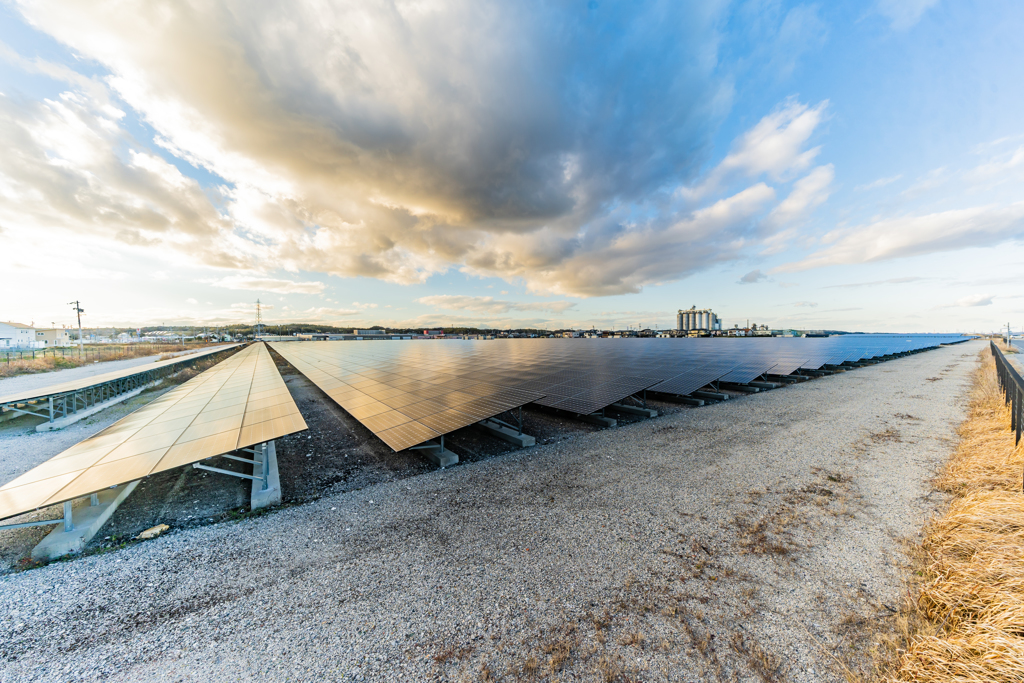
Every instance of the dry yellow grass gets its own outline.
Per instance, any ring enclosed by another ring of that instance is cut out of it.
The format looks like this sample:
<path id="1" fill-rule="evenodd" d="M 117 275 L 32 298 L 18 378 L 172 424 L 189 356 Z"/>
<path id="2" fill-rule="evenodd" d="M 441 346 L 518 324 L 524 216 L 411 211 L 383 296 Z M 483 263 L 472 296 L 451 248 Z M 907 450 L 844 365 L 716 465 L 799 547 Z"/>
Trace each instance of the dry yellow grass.
<path id="1" fill-rule="evenodd" d="M 39 351 L 39 355 L 36 359 L 29 358 L 6 361 L 0 360 L 0 378 L 66 369 L 94 363 L 143 357 L 163 354 L 159 360 L 173 357 L 174 352 L 181 352 L 182 346 L 175 344 L 137 344 L 133 345 L 118 345 L 90 347 L 84 357 L 78 357 L 78 348 L 69 348 L 64 350 L 65 355 L 45 355 L 45 353 L 53 354 L 53 350 Z M 194 350 L 213 345 L 206 343 L 190 343 L 187 348 Z"/>
<path id="2" fill-rule="evenodd" d="M 954 496 L 945 514 L 930 524 L 920 549 L 917 597 L 897 619 L 896 633 L 890 644 L 894 657 L 880 672 L 879 678 L 889 681 L 929 683 L 938 682 L 1024 682 L 1024 496 L 1021 492 L 1024 445 L 1016 446 L 1009 425 L 1009 415 L 997 384 L 991 352 L 985 349 L 975 379 L 968 418 L 959 429 L 960 443 L 937 483 L 938 488 Z"/>

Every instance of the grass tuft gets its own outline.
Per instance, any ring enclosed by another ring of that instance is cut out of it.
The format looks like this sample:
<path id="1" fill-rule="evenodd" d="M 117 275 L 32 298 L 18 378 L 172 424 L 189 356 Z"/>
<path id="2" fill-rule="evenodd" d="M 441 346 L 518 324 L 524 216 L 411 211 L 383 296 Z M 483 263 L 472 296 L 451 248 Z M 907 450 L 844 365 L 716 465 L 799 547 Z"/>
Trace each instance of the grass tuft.
<path id="1" fill-rule="evenodd" d="M 959 428 L 959 446 L 937 482 L 937 488 L 954 496 L 946 512 L 927 527 L 926 537 L 917 552 L 919 582 L 904 611 L 896 617 L 896 635 L 882 644 L 886 653 L 878 677 L 887 681 L 933 683 L 942 681 L 1005 682 L 1024 680 L 1024 496 L 1021 492 L 1021 474 L 1024 467 L 1024 443 L 1016 447 L 1009 426 L 1009 414 L 996 380 L 991 352 L 987 349 L 981 353 L 981 364 L 975 375 L 968 418 Z"/>

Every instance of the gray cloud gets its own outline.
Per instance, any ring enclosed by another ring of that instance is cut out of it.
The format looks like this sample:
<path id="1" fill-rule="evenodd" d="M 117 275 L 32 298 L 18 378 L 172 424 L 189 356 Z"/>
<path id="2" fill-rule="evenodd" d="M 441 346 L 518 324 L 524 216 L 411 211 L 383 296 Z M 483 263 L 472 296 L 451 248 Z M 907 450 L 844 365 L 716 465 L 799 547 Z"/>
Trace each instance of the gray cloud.
<path id="1" fill-rule="evenodd" d="M 534 292 L 594 296 L 635 292 L 650 284 L 673 280 L 741 255 L 747 247 L 799 221 L 828 195 L 831 166 L 810 170 L 819 148 L 805 149 L 827 106 L 787 101 L 738 139 L 730 155 L 703 181 L 697 174 L 708 158 L 714 126 L 728 103 L 729 85 L 716 74 L 717 25 L 727 4 L 658 2 L 586 9 L 586 4 L 509 3 L 456 0 L 445 4 L 293 2 L 285 6 L 229 0 L 184 4 L 107 6 L 81 0 L 45 0 L 19 7 L 31 23 L 110 71 L 107 80 L 68 81 L 91 110 L 73 127 L 48 104 L 14 116 L 24 123 L 49 114 L 55 131 L 98 131 L 94 149 L 58 168 L 47 161 L 61 135 L 41 145 L 28 122 L 5 149 L 33 149 L 32 169 L 12 169 L 27 197 L 36 185 L 52 200 L 36 222 L 100 231 L 123 243 L 170 248 L 209 265 L 246 269 L 271 257 L 281 268 L 413 283 L 455 266 L 473 274 L 521 280 Z M 223 187 L 202 189 L 152 152 L 138 151 L 122 163 L 114 152 L 128 135 L 108 101 L 122 101 L 156 130 L 155 145 L 228 181 Z M 791 43 L 815 34 L 816 13 L 803 10 L 781 20 Z M 807 172 L 782 204 L 766 182 L 788 182 Z M 12 211 L 0 217 L 5 224 L 29 222 Z"/>
<path id="2" fill-rule="evenodd" d="M 739 279 L 739 284 L 753 284 L 768 279 L 768 275 L 763 273 L 758 269 L 749 272 Z"/>

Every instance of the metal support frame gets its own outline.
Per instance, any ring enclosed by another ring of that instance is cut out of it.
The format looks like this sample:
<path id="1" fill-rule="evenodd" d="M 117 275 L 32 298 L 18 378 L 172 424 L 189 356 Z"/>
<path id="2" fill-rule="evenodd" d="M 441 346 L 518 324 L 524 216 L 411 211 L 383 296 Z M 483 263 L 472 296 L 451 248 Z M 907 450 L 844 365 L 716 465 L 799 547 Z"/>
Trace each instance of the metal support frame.
<path id="1" fill-rule="evenodd" d="M 503 415 L 508 414 L 511 421 L 516 424 L 511 424 L 500 419 L 496 415 L 483 420 L 492 422 L 510 429 L 517 430 L 518 435 L 523 435 L 523 429 L 522 406 L 519 406 L 515 415 L 511 409 L 498 414 Z"/>
<path id="2" fill-rule="evenodd" d="M 66 417 L 147 385 L 166 375 L 176 373 L 199 360 L 215 357 L 218 353 L 199 357 L 185 357 L 178 363 L 171 364 L 155 370 L 143 370 L 137 373 L 73 391 L 41 397 L 27 401 L 13 402 L 0 405 L 0 412 L 14 412 L 45 419 L 52 423 L 57 419 Z"/>
<path id="3" fill-rule="evenodd" d="M 422 444 L 410 447 L 408 450 L 416 450 L 440 448 L 442 452 L 444 449 L 444 437 L 443 433 L 440 437 L 439 442 L 429 441 Z"/>
<path id="4" fill-rule="evenodd" d="M 267 490 L 269 485 L 269 469 L 267 465 L 268 453 L 268 442 L 264 442 L 255 449 L 237 448 L 235 452 L 240 451 L 252 453 L 261 459 L 249 459 L 236 456 L 229 453 L 214 457 L 221 457 L 249 464 L 254 466 L 259 465 L 261 469 L 261 475 L 259 476 L 245 474 L 225 469 L 193 462 L 193 468 L 261 482 L 261 490 Z"/>
<path id="5" fill-rule="evenodd" d="M 72 510 L 73 501 L 65 501 L 62 506 L 63 510 L 63 515 L 61 518 L 0 525 L 0 530 L 16 529 L 59 524 L 63 523 L 65 532 L 70 532 L 75 529 Z M 89 495 L 90 501 L 90 506 L 95 506 L 99 505 L 99 500 L 97 492 Z"/>

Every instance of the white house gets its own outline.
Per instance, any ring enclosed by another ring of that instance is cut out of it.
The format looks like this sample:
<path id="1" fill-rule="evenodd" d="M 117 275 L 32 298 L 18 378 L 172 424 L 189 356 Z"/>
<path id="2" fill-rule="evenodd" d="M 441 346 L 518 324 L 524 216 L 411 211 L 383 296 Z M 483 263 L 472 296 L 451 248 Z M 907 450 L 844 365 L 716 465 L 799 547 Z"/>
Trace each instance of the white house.
<path id="1" fill-rule="evenodd" d="M 18 323 L 10 322 L 0 322 L 0 348 L 43 348 L 43 344 L 36 341 L 36 331 L 34 327 Z"/>

